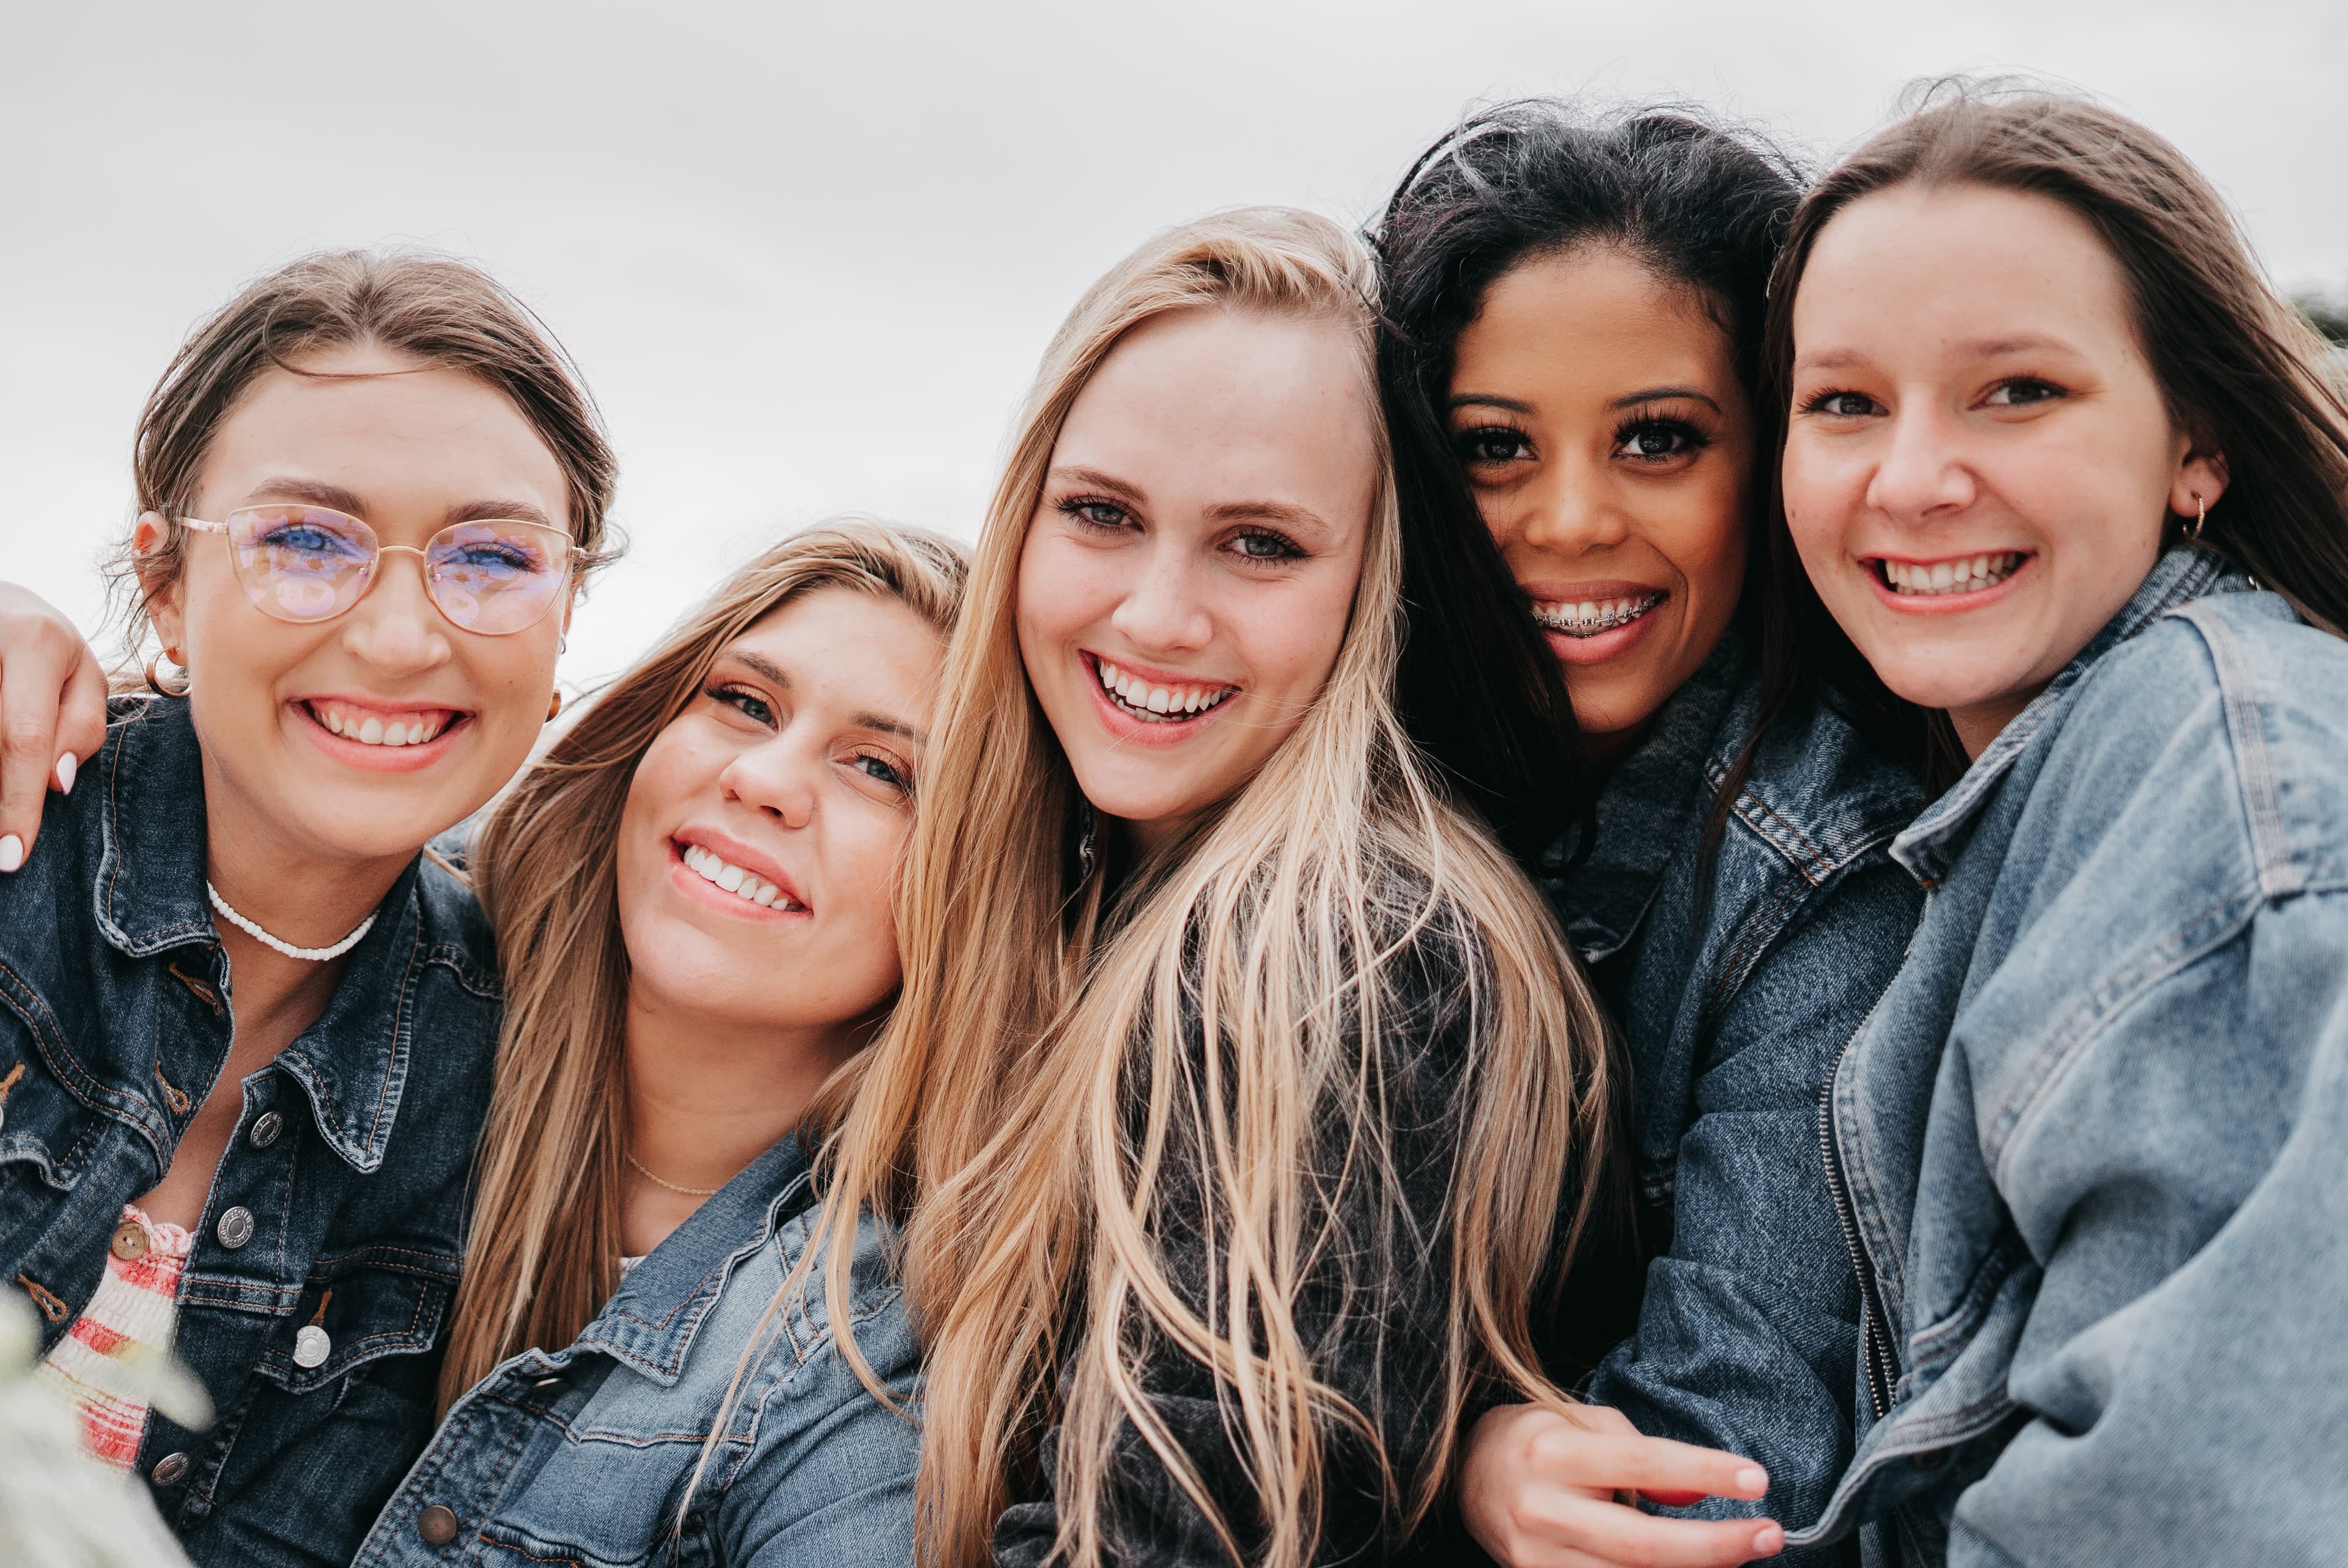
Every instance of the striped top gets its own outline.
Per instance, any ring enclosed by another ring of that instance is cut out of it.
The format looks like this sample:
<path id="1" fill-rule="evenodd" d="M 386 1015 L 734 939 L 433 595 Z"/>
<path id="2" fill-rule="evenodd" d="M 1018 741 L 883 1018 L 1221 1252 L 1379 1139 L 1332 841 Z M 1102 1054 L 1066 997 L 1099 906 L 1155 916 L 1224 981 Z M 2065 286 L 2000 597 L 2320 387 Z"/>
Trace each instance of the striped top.
<path id="1" fill-rule="evenodd" d="M 39 1375 L 73 1403 L 82 1421 L 85 1446 L 97 1459 L 126 1471 L 136 1464 L 149 1414 L 149 1403 L 130 1391 L 145 1385 L 130 1372 L 133 1363 L 160 1357 L 170 1349 L 174 1335 L 178 1294 L 191 1249 L 191 1233 L 177 1225 L 154 1222 L 135 1204 L 126 1204 L 110 1245 L 106 1274 L 80 1316 L 43 1361 Z"/>

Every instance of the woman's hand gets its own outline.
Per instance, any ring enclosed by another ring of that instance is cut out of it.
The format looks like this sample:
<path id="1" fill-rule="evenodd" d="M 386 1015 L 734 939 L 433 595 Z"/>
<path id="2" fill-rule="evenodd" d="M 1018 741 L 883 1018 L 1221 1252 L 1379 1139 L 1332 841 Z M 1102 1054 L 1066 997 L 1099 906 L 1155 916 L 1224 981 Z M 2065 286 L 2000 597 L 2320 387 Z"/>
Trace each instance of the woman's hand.
<path id="1" fill-rule="evenodd" d="M 25 862 L 36 838 L 46 789 L 69 792 L 79 763 L 95 754 L 104 743 L 107 722 L 107 678 L 92 651 L 70 620 L 27 589 L 0 582 L 0 873 L 15 872 Z"/>
<path id="2" fill-rule="evenodd" d="M 1768 1478 L 1761 1467 L 1732 1454 L 1641 1435 L 1623 1414 L 1603 1406 L 1577 1407 L 1569 1414 L 1538 1405 L 1501 1406 L 1484 1416 L 1472 1433 L 1459 1487 L 1463 1518 L 1475 1539 L 1506 1568 L 1597 1568 L 1615 1564 L 1653 1568 L 1725 1568 L 1774 1555 L 1783 1548 L 1783 1529 L 1768 1520 L 1701 1521 L 1661 1518 L 1617 1500 L 1635 1491 L 1666 1506 L 1684 1506 L 1713 1495 L 1756 1500 L 1765 1495 Z"/>

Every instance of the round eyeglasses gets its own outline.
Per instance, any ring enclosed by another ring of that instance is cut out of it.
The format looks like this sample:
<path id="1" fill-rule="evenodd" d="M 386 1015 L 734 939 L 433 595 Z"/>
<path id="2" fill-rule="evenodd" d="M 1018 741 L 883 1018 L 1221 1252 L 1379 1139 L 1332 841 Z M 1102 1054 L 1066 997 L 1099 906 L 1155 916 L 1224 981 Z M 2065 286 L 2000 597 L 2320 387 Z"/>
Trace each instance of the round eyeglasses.
<path id="1" fill-rule="evenodd" d="M 265 505 L 237 509 L 218 523 L 182 517 L 185 528 L 226 536 L 237 579 L 254 606 L 274 619 L 301 624 L 327 620 L 346 612 L 367 593 L 383 554 L 400 552 L 418 556 L 427 596 L 449 622 L 467 631 L 489 636 L 519 632 L 541 621 L 561 598 L 571 575 L 575 546 L 566 531 L 544 525 L 509 518 L 456 523 L 435 533 L 422 548 L 382 545 L 368 524 L 345 513 L 307 505 Z"/>

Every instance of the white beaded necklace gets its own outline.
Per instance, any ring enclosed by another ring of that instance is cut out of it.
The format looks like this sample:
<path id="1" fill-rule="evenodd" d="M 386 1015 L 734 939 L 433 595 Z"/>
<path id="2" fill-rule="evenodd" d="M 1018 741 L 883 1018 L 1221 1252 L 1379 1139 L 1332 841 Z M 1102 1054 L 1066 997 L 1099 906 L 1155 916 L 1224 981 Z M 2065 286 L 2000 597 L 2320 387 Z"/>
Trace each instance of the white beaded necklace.
<path id="1" fill-rule="evenodd" d="M 315 948 L 300 948 L 277 938 L 230 906 L 208 879 L 207 891 L 212 907 L 237 927 L 274 951 L 298 960 L 323 962 L 340 957 L 353 948 L 367 934 L 376 917 L 373 912 L 345 938 L 330 947 Z"/>

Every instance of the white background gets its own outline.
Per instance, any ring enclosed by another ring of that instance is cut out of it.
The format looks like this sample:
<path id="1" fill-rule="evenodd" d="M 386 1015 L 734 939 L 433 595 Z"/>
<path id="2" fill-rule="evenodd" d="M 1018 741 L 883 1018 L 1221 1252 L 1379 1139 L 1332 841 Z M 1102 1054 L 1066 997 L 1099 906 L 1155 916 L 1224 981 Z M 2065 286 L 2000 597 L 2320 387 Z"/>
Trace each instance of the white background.
<path id="1" fill-rule="evenodd" d="M 128 443 L 142 396 L 187 329 L 254 273 L 316 246 L 416 241 L 480 259 L 541 312 L 587 369 L 624 462 L 619 511 L 634 548 L 581 611 L 563 673 L 578 682 L 614 670 L 726 568 L 788 528 L 850 508 L 973 534 L 1013 408 L 1054 325 L 1087 282 L 1152 230 L 1227 204 L 1285 201 L 1362 221 L 1416 153 L 1476 99 L 1529 92 L 1701 98 L 1826 158 L 1879 125 L 1910 77 L 1960 69 L 2023 69 L 2090 88 L 2179 142 L 2230 195 L 2279 282 L 2348 291 L 2348 8 L 2333 0 L 1842 5 L 1817 0 L 1403 5 L 1389 0 L 892 5 L 570 4 L 5 4 L 0 42 L 0 575 L 28 582 L 96 627 L 101 601 L 92 559 L 129 519 Z"/>

